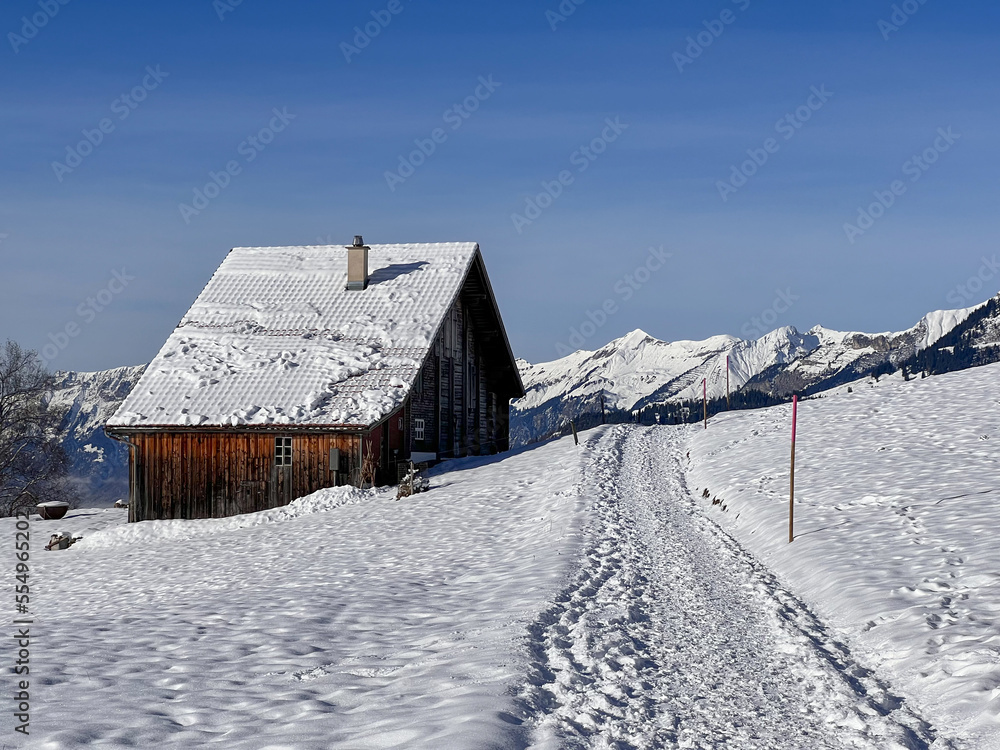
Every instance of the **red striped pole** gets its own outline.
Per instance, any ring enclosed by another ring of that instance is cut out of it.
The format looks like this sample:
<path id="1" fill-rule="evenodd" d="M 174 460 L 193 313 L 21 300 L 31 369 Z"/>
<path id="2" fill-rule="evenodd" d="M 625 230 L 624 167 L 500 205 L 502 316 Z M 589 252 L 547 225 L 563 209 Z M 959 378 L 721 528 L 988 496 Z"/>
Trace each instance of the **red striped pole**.
<path id="1" fill-rule="evenodd" d="M 791 454 L 790 481 L 789 520 L 789 544 L 794 540 L 794 478 L 795 454 L 796 422 L 797 420 L 797 394 L 793 398 L 792 425 Z"/>

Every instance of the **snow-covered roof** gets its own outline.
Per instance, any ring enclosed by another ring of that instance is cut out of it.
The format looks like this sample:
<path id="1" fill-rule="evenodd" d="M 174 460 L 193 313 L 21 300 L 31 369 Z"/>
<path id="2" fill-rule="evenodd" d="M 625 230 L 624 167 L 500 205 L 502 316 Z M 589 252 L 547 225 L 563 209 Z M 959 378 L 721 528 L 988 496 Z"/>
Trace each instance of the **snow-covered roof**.
<path id="1" fill-rule="evenodd" d="M 479 249 L 476 243 L 370 245 L 368 288 L 346 291 L 348 253 L 345 246 L 236 248 L 231 251 L 107 426 L 112 428 L 177 427 L 221 427 L 247 425 L 368 426 L 390 414 L 403 403 L 444 318 L 459 292 Z"/>

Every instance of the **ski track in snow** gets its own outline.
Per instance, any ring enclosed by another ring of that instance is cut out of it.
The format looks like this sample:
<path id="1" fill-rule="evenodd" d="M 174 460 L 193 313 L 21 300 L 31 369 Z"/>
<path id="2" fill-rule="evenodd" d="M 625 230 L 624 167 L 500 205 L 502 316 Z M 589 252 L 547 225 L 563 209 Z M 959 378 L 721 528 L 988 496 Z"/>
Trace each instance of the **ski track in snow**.
<path id="1" fill-rule="evenodd" d="M 580 573 L 530 629 L 533 662 L 522 700 L 535 725 L 532 748 L 611 748 L 618 750 L 665 748 L 912 748 L 953 748 L 853 656 L 798 599 L 782 588 L 773 575 L 700 511 L 685 485 L 681 457 L 684 433 L 677 430 L 616 427 L 593 436 L 584 449 L 594 454 L 583 486 L 594 491 L 594 515 Z"/>

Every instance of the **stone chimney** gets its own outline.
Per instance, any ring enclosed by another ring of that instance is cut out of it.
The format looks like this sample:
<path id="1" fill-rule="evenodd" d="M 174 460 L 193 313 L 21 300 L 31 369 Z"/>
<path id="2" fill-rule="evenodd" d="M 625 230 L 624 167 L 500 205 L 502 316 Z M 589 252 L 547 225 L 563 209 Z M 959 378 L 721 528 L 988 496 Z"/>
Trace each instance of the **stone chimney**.
<path id="1" fill-rule="evenodd" d="M 370 248 L 364 244 L 362 236 L 358 235 L 354 239 L 354 246 L 348 246 L 348 277 L 347 290 L 363 290 L 367 287 L 368 279 L 368 252 Z"/>

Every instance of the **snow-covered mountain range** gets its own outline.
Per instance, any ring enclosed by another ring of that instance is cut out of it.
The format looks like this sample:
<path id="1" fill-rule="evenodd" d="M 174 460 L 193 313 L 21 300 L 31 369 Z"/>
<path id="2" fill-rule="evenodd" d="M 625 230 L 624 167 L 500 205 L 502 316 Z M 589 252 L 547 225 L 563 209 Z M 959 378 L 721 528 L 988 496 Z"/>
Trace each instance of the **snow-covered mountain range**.
<path id="1" fill-rule="evenodd" d="M 82 501 L 85 506 L 106 505 L 128 495 L 128 456 L 127 447 L 105 436 L 103 427 L 136 383 L 146 366 L 116 368 L 98 372 L 55 372 L 55 386 L 49 401 L 50 407 L 65 413 L 60 429 L 63 446 L 70 458 L 70 472 Z"/>
<path id="2" fill-rule="evenodd" d="M 906 331 L 874 334 L 836 331 L 817 326 L 802 334 L 793 327 L 781 327 L 753 341 L 721 334 L 702 341 L 661 341 L 638 329 L 595 351 L 577 351 L 561 359 L 539 364 L 518 361 L 527 396 L 513 404 L 511 422 L 513 442 L 523 444 L 560 432 L 568 420 L 601 413 L 601 408 L 631 412 L 662 404 L 702 399 L 702 379 L 706 380 L 708 399 L 726 398 L 727 386 L 730 393 L 755 391 L 778 398 L 795 393 L 811 393 L 904 365 L 942 340 L 962 332 L 976 347 L 1000 341 L 1000 320 L 994 309 L 1000 300 L 1000 295 L 986 303 L 965 309 L 931 312 Z"/>

